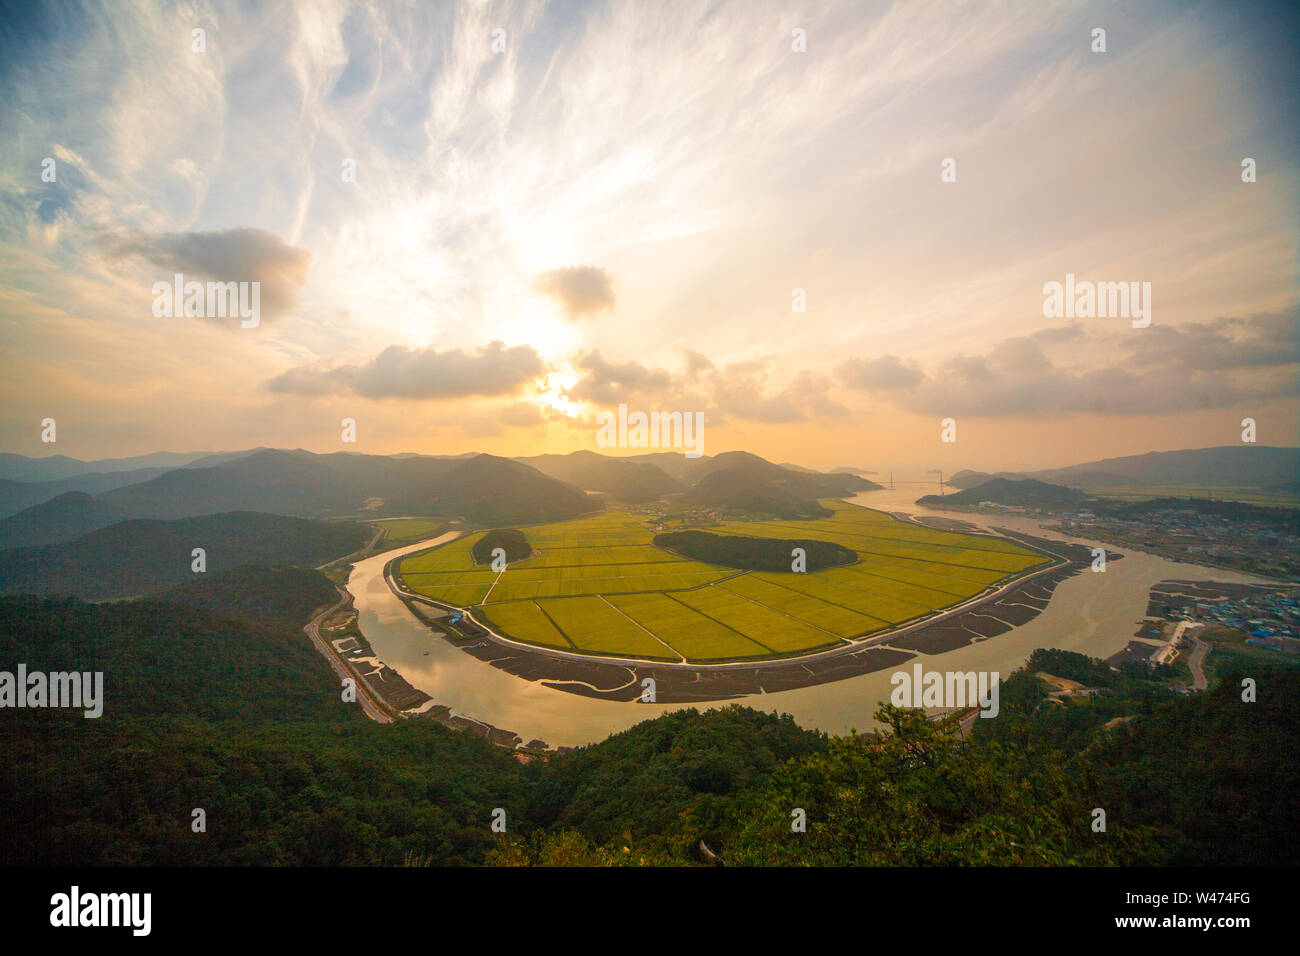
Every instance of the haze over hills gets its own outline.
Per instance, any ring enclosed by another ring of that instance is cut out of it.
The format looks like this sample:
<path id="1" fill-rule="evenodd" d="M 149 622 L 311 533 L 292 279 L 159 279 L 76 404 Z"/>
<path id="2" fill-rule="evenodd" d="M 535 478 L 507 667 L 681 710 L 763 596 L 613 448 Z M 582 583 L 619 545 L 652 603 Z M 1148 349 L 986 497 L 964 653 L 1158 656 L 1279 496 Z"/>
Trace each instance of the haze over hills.
<path id="1" fill-rule="evenodd" d="M 818 498 L 847 496 L 881 487 L 854 475 L 821 473 L 785 468 L 745 451 L 726 452 L 710 459 L 694 459 L 685 471 L 693 485 L 679 497 L 686 504 L 715 509 L 725 513 L 756 515 L 769 514 L 779 518 L 819 517 L 830 513 L 817 502 Z"/>
<path id="2" fill-rule="evenodd" d="M 986 482 L 956 493 L 947 495 L 927 495 L 917 499 L 917 504 L 925 505 L 962 506 L 974 507 L 985 501 L 1012 506 L 1061 508 L 1077 507 L 1087 499 L 1084 492 L 1064 486 L 1027 478 L 1015 480 L 995 476 Z"/>
<path id="3" fill-rule="evenodd" d="M 97 495 L 107 491 L 148 480 L 173 470 L 164 466 L 127 471 L 84 474 L 46 481 L 13 481 L 0 478 L 0 516 L 10 515 L 29 507 L 71 492 L 81 492 L 92 495 Z"/>
<path id="4" fill-rule="evenodd" d="M 809 469 L 792 469 L 774 463 L 746 451 L 730 451 L 711 457 L 705 456 L 695 459 L 684 459 L 677 472 L 682 479 L 695 485 L 710 475 L 718 471 L 740 472 L 772 482 L 793 494 L 806 497 L 836 496 L 877 489 L 879 485 L 852 474 L 815 472 Z"/>
<path id="5" fill-rule="evenodd" d="M 173 519 L 241 510 L 302 517 L 428 515 L 457 516 L 479 525 L 523 524 L 567 519 L 604 506 L 599 496 L 636 505 L 680 494 L 682 502 L 736 514 L 815 515 L 817 498 L 847 496 L 882 487 L 846 465 L 828 473 L 777 464 L 742 450 L 690 459 L 680 452 L 656 452 L 631 456 L 609 456 L 590 451 L 510 459 L 487 455 L 389 455 L 258 448 L 207 455 L 162 453 L 108 461 L 110 468 L 169 459 L 184 462 L 171 470 L 152 465 L 131 470 L 85 472 L 44 482 L 0 481 L 0 548 L 55 544 L 129 518 Z M 1245 445 L 1130 456 L 1033 473 L 957 471 L 946 483 L 961 490 L 982 487 L 995 478 L 1019 483 L 1027 478 L 1080 489 L 1224 485 L 1272 490 L 1294 488 L 1300 475 L 1300 449 Z M 58 472 L 107 464 L 66 459 L 30 459 L 8 455 L 9 474 L 33 474 L 44 468 Z M 979 500 L 995 500 L 986 491 Z"/>
<path id="6" fill-rule="evenodd" d="M 422 457 L 408 458 L 340 453 L 317 455 L 304 451 L 264 450 L 214 467 L 178 469 L 144 483 L 113 491 L 101 498 L 106 505 L 133 516 L 173 518 L 243 508 L 280 514 L 308 516 L 354 514 L 368 508 L 378 514 L 456 514 L 482 523 L 559 520 L 600 507 L 599 502 L 527 466 L 485 454 L 463 459 Z"/>
<path id="7" fill-rule="evenodd" d="M 1156 485 L 1212 487 L 1242 487 L 1282 490 L 1300 480 L 1300 448 L 1278 447 L 1243 444 L 1168 452 L 1156 452 L 1097 461 L 1028 473 L 1006 472 L 989 473 L 969 470 L 958 471 L 945 482 L 960 489 L 975 487 L 994 478 L 1017 480 L 1030 478 L 1087 490 Z"/>
<path id="8" fill-rule="evenodd" d="M 535 468 L 544 474 L 585 491 L 598 492 L 628 503 L 642 503 L 682 489 L 684 485 L 655 464 L 602 456 L 594 452 L 582 450 L 565 455 L 551 454 L 513 459 Z"/>
<path id="9" fill-rule="evenodd" d="M 1018 481 L 1026 479 L 1027 475 L 1014 472 L 1001 472 L 991 473 L 969 470 L 961 470 L 950 476 L 945 480 L 944 484 L 959 489 L 965 489 L 974 487 L 996 478 Z"/>
<path id="10" fill-rule="evenodd" d="M 127 516 L 83 492 L 69 492 L 32 507 L 0 521 L 0 549 L 60 543 L 124 520 Z"/>
<path id="11" fill-rule="evenodd" d="M 739 469 L 714 471 L 681 495 L 681 500 L 690 505 L 715 509 L 722 512 L 741 513 L 757 515 L 768 514 L 784 519 L 826 517 L 832 513 L 815 500 L 801 497 L 756 474 Z"/>
<path id="12" fill-rule="evenodd" d="M 1033 477 L 1067 484 L 1077 482 L 1090 473 L 1121 476 L 1146 484 L 1264 487 L 1300 479 L 1300 448 L 1243 444 L 1208 448 L 1152 453 L 1101 460 L 1068 467 L 1035 472 Z"/>
<path id="13" fill-rule="evenodd" d="M 131 457 L 85 461 L 58 454 L 44 457 L 30 457 L 9 453 L 0 453 L 0 479 L 29 482 L 48 481 L 90 474 L 104 474 L 152 468 L 169 469 L 179 467 L 201 459 L 213 457 L 211 452 L 176 453 L 172 452 L 158 452 Z"/>

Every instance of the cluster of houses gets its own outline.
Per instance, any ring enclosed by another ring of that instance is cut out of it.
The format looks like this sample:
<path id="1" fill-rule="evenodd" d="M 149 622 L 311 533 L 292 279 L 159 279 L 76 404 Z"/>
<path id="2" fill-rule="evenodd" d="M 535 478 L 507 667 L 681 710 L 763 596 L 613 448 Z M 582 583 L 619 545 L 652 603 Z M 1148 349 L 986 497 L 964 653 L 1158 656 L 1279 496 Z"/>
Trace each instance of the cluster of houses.
<path id="1" fill-rule="evenodd" d="M 1197 603 L 1189 614 L 1196 619 L 1216 622 L 1224 626 L 1233 628 L 1246 634 L 1248 643 L 1264 646 L 1287 653 L 1300 653 L 1300 602 L 1295 591 L 1285 594 L 1269 593 L 1258 596 Z"/>

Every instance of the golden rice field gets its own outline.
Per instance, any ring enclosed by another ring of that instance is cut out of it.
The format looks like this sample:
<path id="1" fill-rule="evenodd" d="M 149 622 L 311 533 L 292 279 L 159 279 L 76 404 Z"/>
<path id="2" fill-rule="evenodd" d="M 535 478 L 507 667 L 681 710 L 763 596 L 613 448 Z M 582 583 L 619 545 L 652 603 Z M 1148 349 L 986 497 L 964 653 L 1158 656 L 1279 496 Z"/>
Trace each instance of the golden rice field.
<path id="1" fill-rule="evenodd" d="M 503 635 L 522 642 L 588 654 L 671 661 L 715 662 L 795 655 L 858 640 L 962 602 L 1050 561 L 1046 556 L 1008 540 L 923 528 L 879 512 L 832 499 L 821 502 L 835 513 L 824 519 L 730 523 L 706 529 L 714 533 L 835 542 L 856 551 L 861 560 L 850 566 L 795 574 L 740 571 L 689 560 L 655 547 L 648 517 L 618 510 L 570 521 L 521 528 L 537 553 L 499 573 L 475 564 L 470 552 L 481 532 L 401 560 L 396 570 L 408 589 L 451 605 L 472 608 L 474 616 Z"/>

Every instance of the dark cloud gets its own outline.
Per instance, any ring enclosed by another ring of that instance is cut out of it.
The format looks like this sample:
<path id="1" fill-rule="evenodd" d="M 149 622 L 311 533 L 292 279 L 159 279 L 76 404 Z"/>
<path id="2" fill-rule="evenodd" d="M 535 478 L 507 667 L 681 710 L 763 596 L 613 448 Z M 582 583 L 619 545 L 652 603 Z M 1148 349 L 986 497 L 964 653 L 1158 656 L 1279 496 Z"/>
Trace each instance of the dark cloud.
<path id="1" fill-rule="evenodd" d="M 1158 366 L 1177 363 L 1186 368 L 1201 370 L 1263 368 L 1300 362 L 1300 308 L 1275 313 L 1259 314 L 1244 318 L 1220 318 L 1208 323 L 1190 323 L 1177 326 L 1151 326 L 1140 339 L 1135 340 L 1130 349 L 1132 359 L 1140 366 Z"/>
<path id="2" fill-rule="evenodd" d="M 608 407 L 622 403 L 646 409 L 704 411 L 712 424 L 721 424 L 728 416 L 770 423 L 800 422 L 813 418 L 844 417 L 850 410 L 830 398 L 831 379 L 818 373 L 802 371 L 781 387 L 771 385 L 771 360 L 762 358 L 729 364 L 720 369 L 700 353 L 683 348 L 684 369 L 679 375 L 633 361 L 621 363 L 610 362 L 598 351 L 584 353 L 573 363 L 583 374 L 579 381 L 564 393 L 568 398 Z"/>
<path id="3" fill-rule="evenodd" d="M 459 350 L 412 349 L 401 346 L 390 346 L 370 361 L 362 364 L 324 369 L 301 367 L 290 369 L 266 383 L 268 389 L 275 392 L 311 395 L 349 392 L 372 398 L 434 399 L 470 396 L 494 396 L 514 393 L 525 384 L 545 373 L 546 365 L 531 346 L 505 347 L 501 341 L 495 341 L 475 352 Z"/>
<path id="4" fill-rule="evenodd" d="M 535 289 L 559 302 L 569 319 L 578 319 L 613 309 L 616 299 L 610 274 L 602 268 L 589 265 L 579 265 L 555 269 L 538 275 L 534 282 Z"/>
<path id="5" fill-rule="evenodd" d="M 634 361 L 616 363 L 606 360 L 598 349 L 579 354 L 573 365 L 583 373 L 578 382 L 565 393 L 573 400 L 590 402 L 599 405 L 611 405 L 647 397 L 660 397 L 671 389 L 674 377 L 664 369 L 650 368 Z"/>
<path id="6" fill-rule="evenodd" d="M 169 233 L 153 235 L 137 232 L 112 237 L 109 241 L 111 255 L 115 257 L 139 256 L 168 273 L 158 280 L 169 281 L 174 273 L 182 273 L 189 279 L 224 282 L 260 282 L 261 313 L 267 318 L 274 318 L 292 307 L 298 290 L 305 281 L 312 256 L 305 250 L 288 244 L 271 232 L 253 228 L 237 228 L 223 231 Z"/>

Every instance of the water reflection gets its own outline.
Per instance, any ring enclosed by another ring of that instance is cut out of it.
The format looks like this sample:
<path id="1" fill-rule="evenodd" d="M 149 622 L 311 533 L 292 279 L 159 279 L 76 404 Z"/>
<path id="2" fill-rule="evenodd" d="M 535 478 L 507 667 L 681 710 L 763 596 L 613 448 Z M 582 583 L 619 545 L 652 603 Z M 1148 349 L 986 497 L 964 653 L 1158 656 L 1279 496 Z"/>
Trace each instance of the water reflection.
<path id="1" fill-rule="evenodd" d="M 553 690 L 506 673 L 455 648 L 420 623 L 384 583 L 383 568 L 393 558 L 454 537 L 449 535 L 370 557 L 355 566 L 347 585 L 355 600 L 360 628 L 380 657 L 416 687 L 457 713 L 516 733 L 526 741 L 538 737 L 553 746 L 589 744 L 661 713 L 687 706 L 708 709 L 708 704 L 681 705 L 626 703 L 591 699 Z M 1034 620 L 997 637 L 940 654 L 920 656 L 927 669 L 997 671 L 1005 675 L 1022 664 L 1036 647 L 1054 647 L 1104 658 L 1126 646 L 1145 612 L 1148 592 L 1153 583 L 1170 578 L 1251 582 L 1259 579 L 1229 571 L 1187 565 L 1136 552 L 1126 552 L 1125 560 L 1109 563 L 1104 573 L 1082 573 L 1059 584 L 1047 609 Z M 838 734 L 871 729 L 875 705 L 889 696 L 891 669 L 809 688 L 739 698 L 740 702 L 757 709 L 790 713 L 803 726 Z M 862 493 L 852 500 L 867 507 L 913 514 L 945 514 L 912 503 L 928 490 L 909 488 Z M 997 526 L 1064 541 L 1066 536 L 1040 528 L 1038 519 L 1000 515 L 957 515 L 981 527 Z M 1090 545 L 1105 546 L 1079 538 L 1070 538 Z"/>

